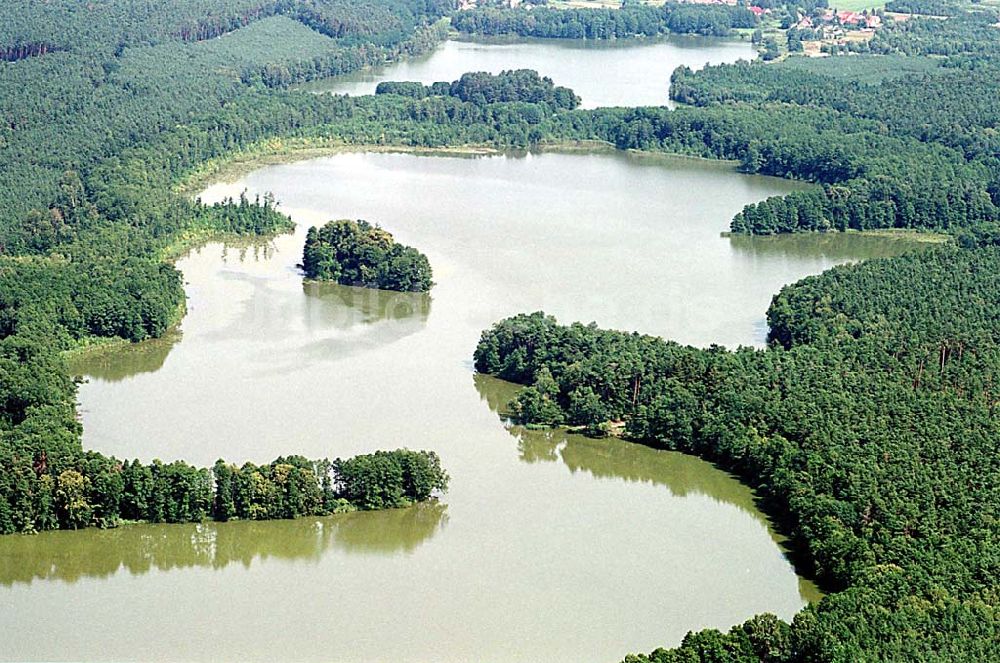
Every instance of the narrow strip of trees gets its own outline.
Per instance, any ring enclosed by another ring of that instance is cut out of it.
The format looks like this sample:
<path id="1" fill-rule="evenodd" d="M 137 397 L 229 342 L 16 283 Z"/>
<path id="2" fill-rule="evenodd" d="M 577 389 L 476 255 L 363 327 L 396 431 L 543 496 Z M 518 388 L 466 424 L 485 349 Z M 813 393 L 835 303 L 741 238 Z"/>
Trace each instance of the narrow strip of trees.
<path id="1" fill-rule="evenodd" d="M 407 507 L 446 490 L 449 479 L 435 452 L 405 450 L 381 451 L 348 459 L 311 461 L 297 456 L 279 458 L 265 466 L 248 463 L 238 466 L 219 460 L 211 469 L 194 467 L 182 461 L 142 463 L 136 460 L 123 462 L 94 452 L 82 454 L 32 454 L 15 449 L 3 458 L 5 471 L 0 478 L 0 533 L 35 532 L 52 529 L 77 529 L 91 526 L 114 527 L 126 520 L 154 523 L 282 519 L 333 514 L 348 511 Z"/>

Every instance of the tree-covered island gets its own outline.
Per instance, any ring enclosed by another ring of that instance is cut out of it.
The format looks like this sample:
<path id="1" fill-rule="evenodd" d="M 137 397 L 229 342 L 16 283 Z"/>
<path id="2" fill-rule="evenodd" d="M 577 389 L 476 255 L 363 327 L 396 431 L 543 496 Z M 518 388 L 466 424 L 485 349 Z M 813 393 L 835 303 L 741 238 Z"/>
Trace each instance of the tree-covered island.
<path id="1" fill-rule="evenodd" d="M 303 251 L 302 269 L 308 279 L 335 281 L 339 284 L 408 292 L 428 292 L 433 284 L 431 266 L 426 256 L 414 248 L 397 243 L 389 232 L 364 220 L 339 220 L 330 222 L 319 228 L 311 227 L 308 232 Z"/>

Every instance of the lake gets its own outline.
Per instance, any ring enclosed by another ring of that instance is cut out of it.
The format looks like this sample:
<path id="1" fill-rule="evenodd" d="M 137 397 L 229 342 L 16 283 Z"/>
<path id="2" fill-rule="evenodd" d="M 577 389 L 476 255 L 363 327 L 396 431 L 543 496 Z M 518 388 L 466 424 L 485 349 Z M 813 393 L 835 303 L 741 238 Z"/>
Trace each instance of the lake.
<path id="1" fill-rule="evenodd" d="M 283 453 L 330 458 L 401 446 L 438 451 L 453 480 L 444 500 L 410 509 L 279 522 L 142 526 L 0 538 L 0 657 L 14 659 L 209 659 L 384 661 L 617 661 L 628 652 L 675 644 L 691 629 L 726 628 L 764 610 L 788 619 L 819 593 L 797 574 L 747 487 L 702 460 L 625 443 L 507 426 L 500 415 L 517 388 L 473 373 L 471 356 L 481 331 L 506 315 L 543 309 L 567 323 L 576 320 L 652 333 L 701 346 L 764 343 L 764 311 L 779 286 L 845 261 L 912 248 L 906 241 L 843 235 L 727 239 L 719 235 L 744 204 L 799 187 L 781 179 L 739 175 L 724 163 L 612 153 L 461 157 L 386 153 L 348 153 L 261 169 L 238 181 L 209 187 L 203 200 L 272 191 L 299 225 L 295 233 L 256 243 L 210 243 L 180 260 L 190 307 L 181 329 L 166 338 L 79 362 L 74 369 L 88 378 L 80 392 L 85 445 L 119 457 L 266 462 Z M 297 267 L 307 226 L 337 218 L 365 218 L 428 253 L 438 282 L 429 297 L 303 282 Z"/>
<path id="2" fill-rule="evenodd" d="M 334 78 L 312 82 L 299 87 L 308 91 L 356 95 L 374 94 L 378 83 L 387 80 L 429 83 L 456 80 L 465 72 L 486 71 L 494 74 L 510 69 L 533 69 L 553 79 L 556 84 L 572 88 L 582 99 L 582 108 L 613 106 L 673 105 L 669 98 L 670 76 L 681 65 L 700 70 L 706 63 L 717 64 L 754 59 L 758 53 L 749 41 L 681 35 L 637 41 L 609 41 L 521 39 L 446 40 L 429 54 Z"/>

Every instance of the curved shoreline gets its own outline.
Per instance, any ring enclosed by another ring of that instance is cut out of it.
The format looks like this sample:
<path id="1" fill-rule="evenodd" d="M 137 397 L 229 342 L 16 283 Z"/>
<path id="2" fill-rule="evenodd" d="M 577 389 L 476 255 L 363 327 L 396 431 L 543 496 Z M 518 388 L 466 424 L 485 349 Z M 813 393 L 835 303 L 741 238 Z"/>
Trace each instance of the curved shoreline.
<path id="1" fill-rule="evenodd" d="M 436 156 L 471 157 L 523 153 L 527 151 L 502 150 L 487 144 L 478 144 L 435 147 L 422 147 L 403 144 L 350 143 L 337 139 L 310 138 L 272 138 L 258 143 L 246 150 L 234 151 L 222 157 L 210 159 L 180 179 L 172 188 L 173 192 L 193 198 L 211 184 L 232 183 L 251 172 L 267 166 L 285 164 L 348 153 L 391 153 Z M 598 141 L 566 141 L 539 146 L 538 152 L 589 152 L 596 153 L 619 152 L 611 144 Z"/>

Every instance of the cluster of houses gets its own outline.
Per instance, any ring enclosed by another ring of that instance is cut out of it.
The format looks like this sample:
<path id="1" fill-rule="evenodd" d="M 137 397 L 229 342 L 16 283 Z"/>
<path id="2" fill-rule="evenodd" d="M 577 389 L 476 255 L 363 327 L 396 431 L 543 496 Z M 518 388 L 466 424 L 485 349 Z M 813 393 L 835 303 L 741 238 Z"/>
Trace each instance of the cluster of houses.
<path id="1" fill-rule="evenodd" d="M 854 30 L 871 31 L 879 29 L 882 25 L 882 18 L 874 13 L 846 11 L 836 11 L 832 9 L 825 9 L 822 14 L 813 16 L 803 15 L 794 27 L 801 29 L 810 29 L 827 33 L 832 37 L 837 28 Z M 741 0 L 677 0 L 682 3 L 704 5 L 723 5 L 736 6 Z M 752 5 L 747 8 L 759 18 L 771 13 L 771 10 Z"/>
<path id="2" fill-rule="evenodd" d="M 458 5 L 458 10 L 466 10 L 475 9 L 478 5 L 477 0 L 459 0 Z M 522 4 L 522 0 L 504 0 L 499 6 L 515 9 Z"/>
<path id="3" fill-rule="evenodd" d="M 802 16 L 795 27 L 801 29 L 822 30 L 825 34 L 828 30 L 833 33 L 837 27 L 844 28 L 875 31 L 882 26 L 882 18 L 876 14 L 866 12 L 838 11 L 827 9 L 817 17 Z"/>
<path id="4" fill-rule="evenodd" d="M 844 30 L 859 30 L 863 32 L 872 32 L 882 27 L 882 18 L 873 12 L 836 11 L 832 9 L 825 9 L 822 13 L 811 16 L 802 14 L 794 28 L 813 30 L 817 32 L 820 39 L 828 39 L 840 37 Z M 676 0 L 683 3 L 702 5 L 724 5 L 735 6 L 742 0 Z M 759 18 L 771 13 L 771 10 L 752 5 L 747 8 Z M 459 9 L 471 9 L 477 6 L 477 0 L 459 0 Z M 521 5 L 524 0 L 502 0 L 501 5 L 511 8 L 515 8 Z"/>
<path id="5" fill-rule="evenodd" d="M 735 6 L 738 4 L 738 0 L 677 0 L 680 2 L 687 4 L 714 5 L 726 5 Z"/>

